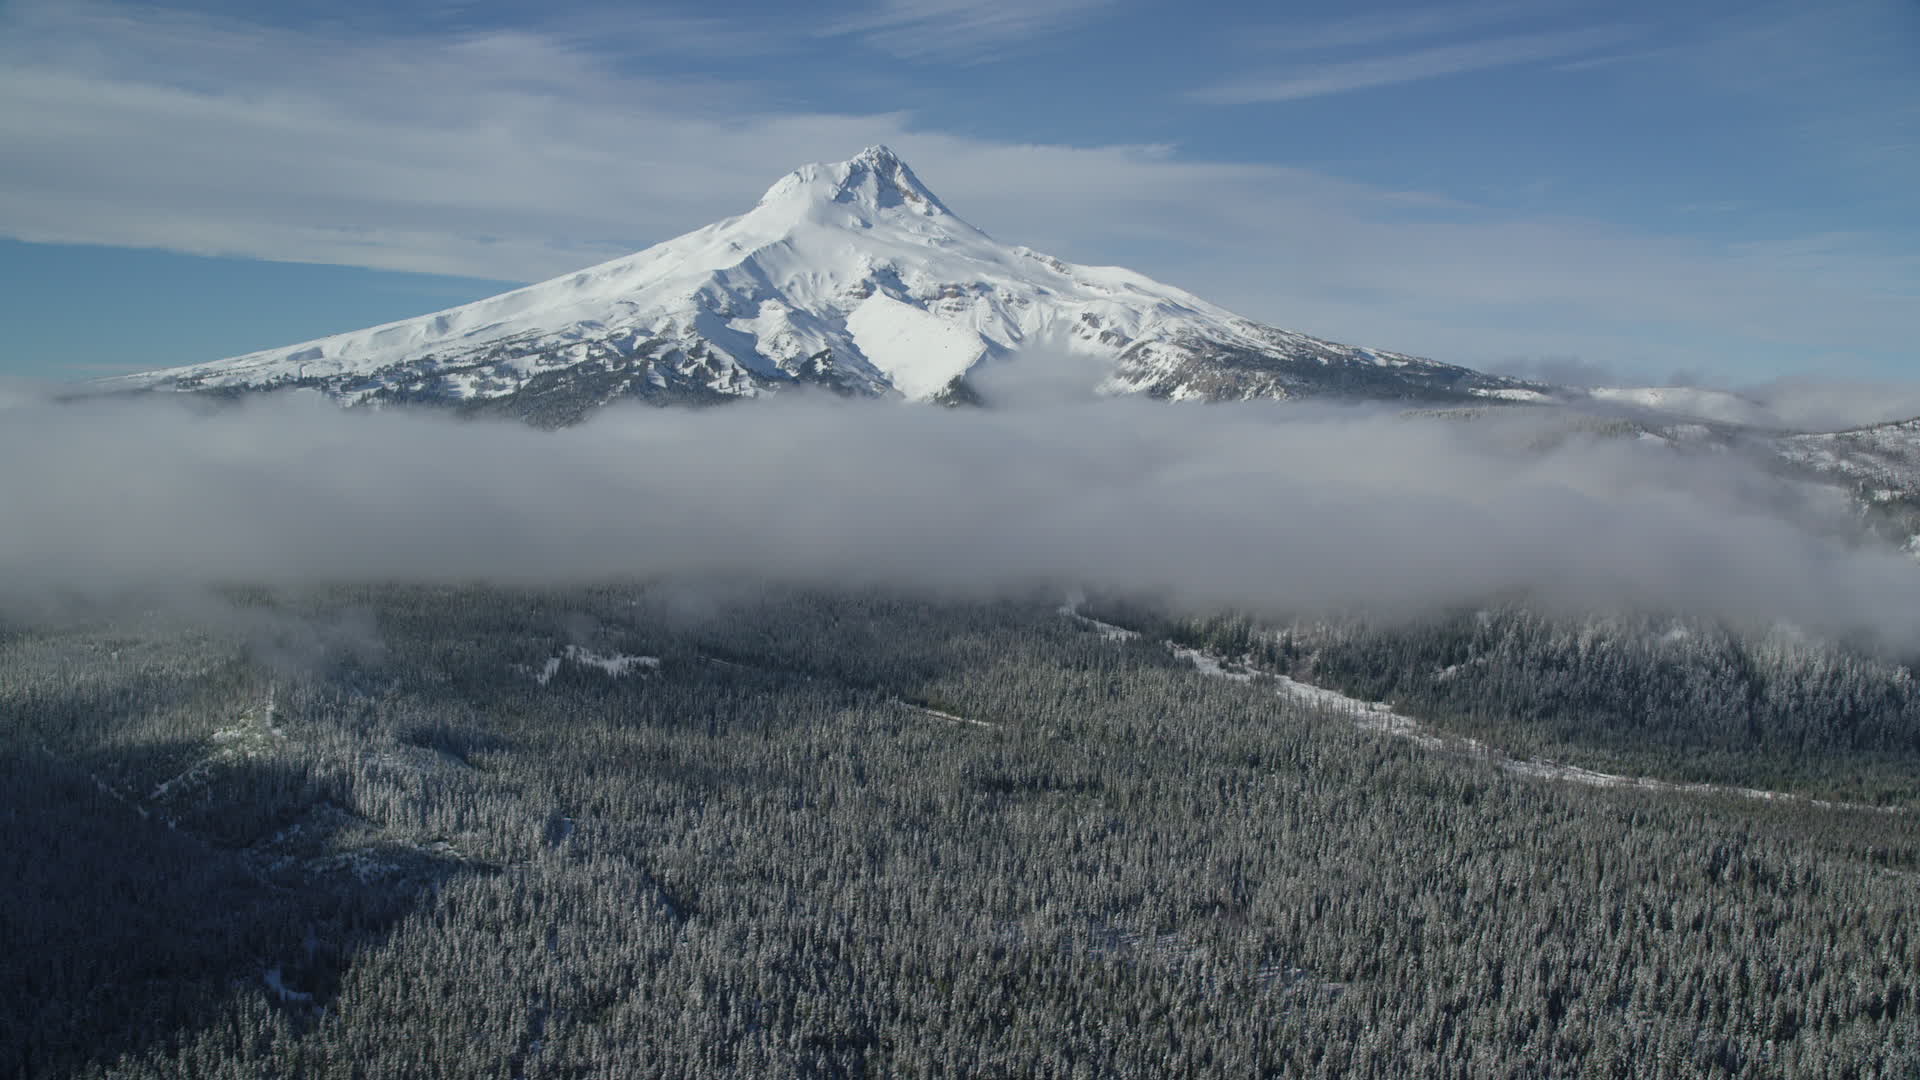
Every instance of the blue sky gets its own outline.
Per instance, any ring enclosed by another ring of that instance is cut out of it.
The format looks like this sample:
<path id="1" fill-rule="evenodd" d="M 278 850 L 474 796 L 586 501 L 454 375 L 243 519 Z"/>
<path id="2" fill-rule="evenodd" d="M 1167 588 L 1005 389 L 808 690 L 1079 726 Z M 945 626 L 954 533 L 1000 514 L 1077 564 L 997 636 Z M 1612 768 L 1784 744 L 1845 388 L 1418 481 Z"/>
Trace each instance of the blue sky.
<path id="1" fill-rule="evenodd" d="M 745 209 L 784 171 L 887 142 L 960 214 L 1000 238 L 1081 262 L 1127 265 L 1277 326 L 1484 367 L 1581 364 L 1663 381 L 1677 373 L 1733 385 L 1791 373 L 1863 378 L 1920 378 L 1920 5 L 1908 0 L 1836 0 L 1832 3 L 1563 2 L 1175 4 L 1135 0 L 882 0 L 841 4 L 674 4 L 196 0 L 185 4 L 8 0 L 0 15 L 0 315 L 8 329 L 0 374 L 65 379 L 201 361 L 427 312 L 634 250 Z"/>

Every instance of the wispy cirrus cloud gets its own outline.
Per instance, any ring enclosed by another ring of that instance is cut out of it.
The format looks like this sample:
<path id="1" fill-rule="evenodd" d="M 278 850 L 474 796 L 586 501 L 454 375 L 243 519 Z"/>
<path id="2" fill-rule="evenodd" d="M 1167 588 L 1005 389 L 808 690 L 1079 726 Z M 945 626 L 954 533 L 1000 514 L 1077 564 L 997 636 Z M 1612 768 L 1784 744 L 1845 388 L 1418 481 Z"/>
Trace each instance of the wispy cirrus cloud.
<path id="1" fill-rule="evenodd" d="M 1204 104 L 1229 105 L 1282 102 L 1407 83 L 1464 73 L 1577 56 L 1616 46 L 1634 37 L 1634 29 L 1622 26 L 1601 26 L 1562 31 L 1510 34 L 1477 40 L 1303 66 L 1290 63 L 1274 72 L 1260 72 L 1223 81 L 1188 93 L 1188 100 Z M 1332 40 L 1375 41 L 1357 31 L 1332 35 Z"/>
<path id="2" fill-rule="evenodd" d="M 1554 14 L 1573 5 L 1567 0 L 1492 0 L 1480 3 L 1430 5 L 1414 9 L 1368 12 L 1331 19 L 1282 21 L 1243 39 L 1253 47 L 1267 50 L 1295 52 L 1347 49 L 1460 34 L 1487 26 Z"/>
<path id="3" fill-rule="evenodd" d="M 854 37 L 874 48 L 904 59 L 943 59 L 962 63 L 988 60 L 1004 49 L 1012 48 L 1089 20 L 1114 4 L 1115 0 L 883 0 L 874 8 L 829 24 L 820 34 L 827 37 Z"/>
<path id="4" fill-rule="evenodd" d="M 1630 48 L 1618 51 L 1600 53 L 1569 60 L 1554 65 L 1554 70 L 1564 72 L 1591 71 L 1644 62 L 1674 55 L 1682 50 L 1674 46 L 1658 46 L 1645 48 Z"/>

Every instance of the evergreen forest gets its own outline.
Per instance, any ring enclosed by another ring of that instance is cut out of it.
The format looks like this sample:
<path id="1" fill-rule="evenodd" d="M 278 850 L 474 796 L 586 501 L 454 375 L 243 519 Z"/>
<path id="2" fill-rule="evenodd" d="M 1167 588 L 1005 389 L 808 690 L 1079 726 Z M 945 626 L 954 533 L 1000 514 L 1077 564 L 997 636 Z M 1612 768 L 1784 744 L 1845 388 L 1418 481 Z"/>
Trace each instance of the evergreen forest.
<path id="1" fill-rule="evenodd" d="M 1699 623 L 1544 616 L 1515 606 L 1390 626 L 1190 618 L 1112 601 L 1086 609 L 1136 635 L 1061 610 L 1059 595 L 959 599 L 866 590 L 770 589 L 653 582 L 568 590 L 405 586 L 225 592 L 217 604 L 151 604 L 0 624 L 0 1078 L 787 1077 L 1910 1078 L 1920 1074 L 1920 703 L 1900 658 Z M 1389 704 L 1437 730 L 1598 770 L 1771 789 L 1778 797 L 1571 783 L 1504 768 L 1500 759 L 1368 729 L 1336 701 L 1275 693 L 1280 674 Z M 1230 661 L 1242 678 L 1211 676 L 1171 642 Z"/>

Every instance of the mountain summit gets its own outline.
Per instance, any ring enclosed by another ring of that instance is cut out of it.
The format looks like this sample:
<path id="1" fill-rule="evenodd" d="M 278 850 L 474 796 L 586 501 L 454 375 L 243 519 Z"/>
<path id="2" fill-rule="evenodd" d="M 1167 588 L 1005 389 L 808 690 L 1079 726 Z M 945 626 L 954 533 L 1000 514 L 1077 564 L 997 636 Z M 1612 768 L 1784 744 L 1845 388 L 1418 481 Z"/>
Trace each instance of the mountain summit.
<path id="1" fill-rule="evenodd" d="M 778 180 L 750 211 L 610 262 L 436 314 L 229 359 L 112 380 L 119 387 L 237 392 L 307 386 L 345 403 L 422 402 L 517 414 L 543 424 L 568 424 L 611 400 L 630 396 L 663 404 L 751 397 L 809 383 L 849 395 L 948 401 L 972 399 L 967 373 L 997 361 L 1045 363 L 1045 354 L 1073 353 L 1106 362 L 1105 392 L 1210 400 L 1326 395 L 1431 400 L 1533 396 L 1529 384 L 1409 356 L 1337 344 L 1254 323 L 1193 295 L 1122 268 L 1081 266 L 996 241 L 952 212 L 891 149 L 874 145 L 844 163 L 807 165 Z"/>
<path id="2" fill-rule="evenodd" d="M 946 216 L 969 231 L 977 232 L 953 215 L 890 148 L 876 144 L 852 159 L 838 164 L 805 166 L 778 181 L 762 198 L 758 208 L 789 206 L 803 214 L 824 213 L 856 226 L 871 227 L 884 210 L 899 208 L 922 217 Z"/>

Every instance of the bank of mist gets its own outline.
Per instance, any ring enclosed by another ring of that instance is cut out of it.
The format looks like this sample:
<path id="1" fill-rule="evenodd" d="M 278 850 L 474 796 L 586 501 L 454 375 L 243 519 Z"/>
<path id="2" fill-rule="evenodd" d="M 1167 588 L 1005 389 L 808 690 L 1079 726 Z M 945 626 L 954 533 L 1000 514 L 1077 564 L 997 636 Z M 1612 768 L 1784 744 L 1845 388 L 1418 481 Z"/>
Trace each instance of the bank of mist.
<path id="1" fill-rule="evenodd" d="M 279 395 L 213 408 L 167 397 L 10 405 L 0 426 L 0 593 L 17 611 L 119 590 L 382 581 L 562 584 L 669 576 L 752 583 L 887 585 L 966 594 L 1050 586 L 1149 591 L 1181 604 L 1292 612 L 1360 610 L 1390 618 L 1516 593 L 1569 608 L 1648 607 L 1920 640 L 1920 573 L 1898 554 L 1849 540 L 1840 498 L 1800 490 L 1733 453 L 1682 453 L 1662 444 L 1574 435 L 1552 410 L 1521 410 L 1468 422 L 1295 405 L 1175 406 L 1150 401 L 1057 399 L 985 411 L 794 398 L 704 410 L 611 409 L 578 428 L 555 432 L 413 411 L 344 411 L 308 395 Z"/>

